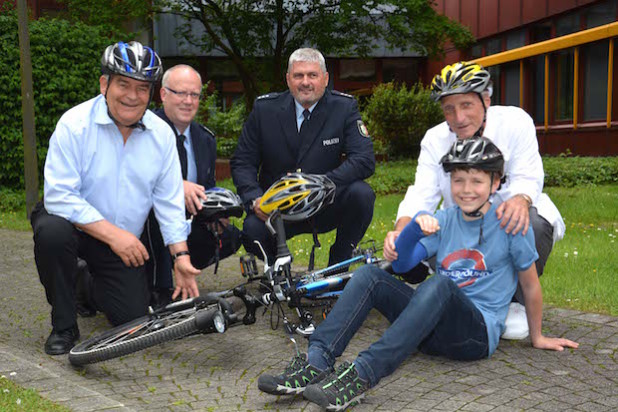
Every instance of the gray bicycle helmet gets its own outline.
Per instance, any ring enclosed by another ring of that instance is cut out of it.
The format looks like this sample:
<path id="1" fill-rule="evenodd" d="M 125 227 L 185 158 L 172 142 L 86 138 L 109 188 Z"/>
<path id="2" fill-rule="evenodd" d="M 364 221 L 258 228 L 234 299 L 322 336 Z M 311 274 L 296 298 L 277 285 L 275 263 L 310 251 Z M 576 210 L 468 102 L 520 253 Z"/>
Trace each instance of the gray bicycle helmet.
<path id="1" fill-rule="evenodd" d="M 476 93 L 481 93 L 487 89 L 490 83 L 490 75 L 488 71 L 481 66 L 475 63 L 465 62 L 459 62 L 452 65 L 448 65 L 442 69 L 441 73 L 434 77 L 431 84 L 431 96 L 435 101 L 439 101 L 443 97 L 455 94 Z"/>
<path id="2" fill-rule="evenodd" d="M 272 185 L 263 195 L 260 201 L 260 207 L 267 215 L 277 209 L 281 212 L 282 218 L 286 221 L 294 222 L 307 220 L 328 205 L 333 203 L 335 195 L 335 185 L 328 177 L 324 175 L 297 173 L 291 173 L 281 178 Z"/>
<path id="3" fill-rule="evenodd" d="M 239 196 L 230 190 L 219 187 L 213 187 L 205 191 L 206 199 L 202 201 L 202 209 L 198 212 L 197 217 L 207 221 L 213 221 L 219 218 L 234 216 L 237 217 L 241 217 L 244 212 L 241 199 Z"/>
<path id="4" fill-rule="evenodd" d="M 127 43 L 119 42 L 107 47 L 102 56 L 101 61 L 102 70 L 103 74 L 117 74 L 137 80 L 155 83 L 160 79 L 163 70 L 160 58 L 154 50 L 136 41 Z"/>
<path id="5" fill-rule="evenodd" d="M 502 177 L 504 165 L 504 158 L 501 152 L 495 144 L 489 139 L 485 137 L 475 137 L 463 140 L 457 140 L 452 146 L 447 154 L 445 154 L 441 160 L 442 166 L 446 173 L 450 173 L 452 170 L 460 168 L 464 169 L 471 168 L 497 173 Z"/>

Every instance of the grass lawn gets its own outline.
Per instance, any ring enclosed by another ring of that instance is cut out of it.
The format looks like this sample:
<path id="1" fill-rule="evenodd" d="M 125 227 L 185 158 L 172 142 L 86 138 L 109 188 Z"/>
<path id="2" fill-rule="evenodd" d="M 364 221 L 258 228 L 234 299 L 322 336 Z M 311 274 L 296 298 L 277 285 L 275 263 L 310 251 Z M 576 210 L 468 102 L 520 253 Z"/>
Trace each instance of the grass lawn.
<path id="1" fill-rule="evenodd" d="M 541 279 L 545 304 L 590 312 L 609 314 L 618 317 L 618 283 L 615 279 L 618 274 L 618 186 L 591 186 L 570 188 L 546 188 L 547 192 L 561 212 L 567 227 L 565 237 L 556 244 L 546 265 L 545 272 Z M 374 218 L 366 234 L 364 239 L 376 239 L 377 246 L 381 247 L 386 233 L 393 227 L 399 203 L 404 195 L 378 196 L 375 206 Z M 308 263 L 312 242 L 311 235 L 301 235 L 290 240 L 289 244 L 297 263 Z M 328 246 L 316 253 L 316 267 L 326 265 L 328 258 Z M 320 242 L 324 245 L 332 244 L 334 240 L 334 233 L 319 235 Z"/>
<path id="2" fill-rule="evenodd" d="M 38 411 L 61 412 L 67 412 L 70 410 L 46 400 L 40 397 L 35 390 L 29 389 L 24 389 L 15 384 L 4 376 L 0 377 L 0 410 L 4 412 L 25 411 Z"/>
<path id="3" fill-rule="evenodd" d="M 618 284 L 615 280 L 618 271 L 618 186 L 580 186 L 572 188 L 549 187 L 545 190 L 562 213 L 567 229 L 564 239 L 557 243 L 547 263 L 544 274 L 541 278 L 545 303 L 555 306 L 618 316 Z M 364 239 L 375 239 L 377 246 L 381 248 L 385 234 L 393 227 L 399 202 L 404 198 L 402 194 L 377 196 L 373 220 Z M 305 266 L 308 262 L 313 241 L 311 235 L 300 235 L 290 240 L 289 245 L 297 264 Z M 0 227 L 17 230 L 31 230 L 29 223 L 25 217 L 25 209 L 16 212 L 0 213 Z M 319 240 L 324 246 L 316 252 L 316 267 L 323 267 L 327 263 L 329 246 L 334 240 L 334 232 L 320 235 Z M 232 182 L 226 181 L 224 185 L 230 186 Z M 241 226 L 240 220 L 236 220 L 236 225 Z"/>
<path id="4" fill-rule="evenodd" d="M 541 278 L 545 302 L 557 306 L 618 316 L 618 283 L 616 279 L 618 272 L 618 186 L 603 186 L 601 187 L 577 187 L 569 189 L 551 187 L 546 190 L 561 212 L 567 229 L 564 239 L 556 244 L 546 266 L 546 272 Z"/>

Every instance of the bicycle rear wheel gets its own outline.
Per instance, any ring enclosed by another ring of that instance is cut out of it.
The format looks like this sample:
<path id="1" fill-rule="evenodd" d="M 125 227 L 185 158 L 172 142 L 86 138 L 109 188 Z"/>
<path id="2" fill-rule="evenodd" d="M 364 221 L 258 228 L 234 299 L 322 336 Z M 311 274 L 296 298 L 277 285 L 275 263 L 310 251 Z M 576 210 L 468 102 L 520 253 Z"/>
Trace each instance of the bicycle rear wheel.
<path id="1" fill-rule="evenodd" d="M 159 344 L 186 336 L 199 330 L 196 320 L 196 308 L 192 307 L 184 310 L 166 312 L 155 315 L 147 315 L 119 326 L 81 342 L 72 349 L 69 354 L 69 360 L 72 365 L 79 366 L 104 361 L 133 353 Z M 207 310 L 216 310 L 216 308 Z"/>

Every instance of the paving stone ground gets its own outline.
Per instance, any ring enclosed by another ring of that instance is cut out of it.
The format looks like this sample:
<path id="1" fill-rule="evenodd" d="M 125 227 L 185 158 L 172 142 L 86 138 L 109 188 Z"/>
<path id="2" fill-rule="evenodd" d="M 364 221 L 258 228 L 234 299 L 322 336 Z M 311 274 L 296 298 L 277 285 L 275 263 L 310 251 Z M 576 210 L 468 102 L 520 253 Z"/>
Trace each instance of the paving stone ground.
<path id="1" fill-rule="evenodd" d="M 271 331 L 268 316 L 259 312 L 257 324 L 233 328 L 222 334 L 200 335 L 164 344 L 129 356 L 80 368 L 71 367 L 66 356 L 47 356 L 42 347 L 50 331 L 49 309 L 35 269 L 31 233 L 0 230 L 0 374 L 26 387 L 34 388 L 45 397 L 78 411 L 318 411 L 317 407 L 298 397 L 277 397 L 261 393 L 257 388 L 257 377 L 264 372 L 278 372 L 284 368 L 295 351 L 281 328 Z M 501 341 L 498 349 L 491 359 L 472 362 L 460 362 L 417 354 L 412 356 L 393 374 L 367 393 L 365 400 L 355 411 L 618 411 L 618 318 L 548 307 L 544 314 L 544 332 L 551 335 L 568 337 L 581 343 L 578 350 L 559 353 L 532 349 L 529 341 Z M 236 257 L 223 261 L 217 275 L 212 275 L 212 268 L 203 271 L 200 287 L 204 290 L 220 290 L 242 282 Z M 377 339 L 387 326 L 387 322 L 377 312 L 370 317 L 341 358 L 352 360 L 355 354 Z M 105 319 L 99 316 L 78 321 L 83 338 L 109 327 Z M 301 347 L 307 347 L 299 337 Z"/>

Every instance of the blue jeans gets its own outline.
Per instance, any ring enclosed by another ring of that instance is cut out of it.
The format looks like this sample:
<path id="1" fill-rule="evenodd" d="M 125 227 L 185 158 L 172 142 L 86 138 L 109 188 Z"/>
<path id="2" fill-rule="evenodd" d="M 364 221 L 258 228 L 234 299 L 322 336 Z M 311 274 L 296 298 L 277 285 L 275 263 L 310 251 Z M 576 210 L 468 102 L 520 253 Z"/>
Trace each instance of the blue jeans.
<path id="1" fill-rule="evenodd" d="M 375 342 L 366 350 L 360 353 L 354 362 L 360 375 L 368 378 L 370 386 L 375 386 L 380 379 L 390 374 L 411 354 L 419 350 L 425 354 L 439 355 L 458 360 L 474 360 L 488 357 L 488 341 L 486 327 L 482 314 L 454 282 L 444 276 L 436 275 L 423 282 L 415 290 L 386 272 L 372 265 L 366 265 L 357 270 L 325 321 L 321 323 L 309 340 L 309 360 L 316 359 L 316 367 L 333 366 L 336 358 L 341 355 L 372 309 L 376 308 L 392 323 L 379 340 Z"/>

